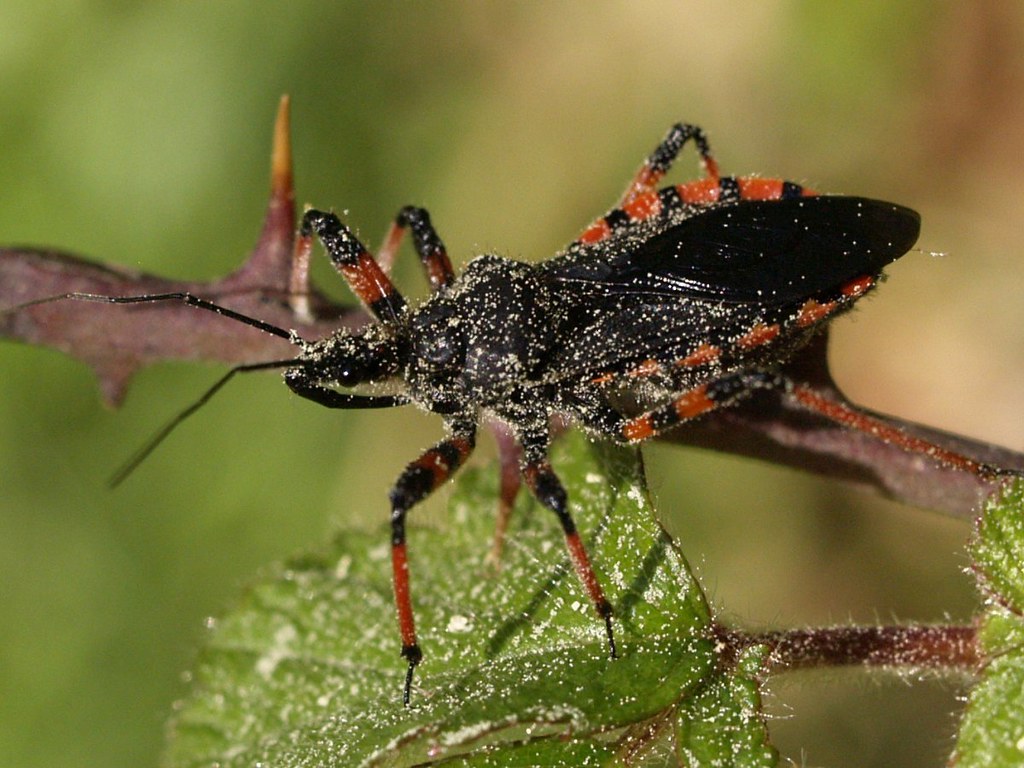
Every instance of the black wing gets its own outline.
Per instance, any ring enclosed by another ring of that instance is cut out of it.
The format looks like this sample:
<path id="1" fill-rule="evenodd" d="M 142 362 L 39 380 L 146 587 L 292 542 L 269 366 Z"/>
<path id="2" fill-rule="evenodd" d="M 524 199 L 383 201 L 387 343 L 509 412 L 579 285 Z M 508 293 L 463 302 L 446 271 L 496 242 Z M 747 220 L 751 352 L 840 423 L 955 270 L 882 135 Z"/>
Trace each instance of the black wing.
<path id="1" fill-rule="evenodd" d="M 770 201 L 744 201 L 712 207 L 645 238 L 630 232 L 548 262 L 546 271 L 555 284 L 567 290 L 570 295 L 610 296 L 635 295 L 639 301 L 660 303 L 672 299 L 692 298 L 731 303 L 790 303 L 839 286 L 860 275 L 879 273 L 883 267 L 905 254 L 917 240 L 921 218 L 913 210 L 890 203 L 856 197 L 822 196 Z"/>
<path id="2" fill-rule="evenodd" d="M 744 201 L 716 206 L 674 222 L 640 225 L 592 246 L 576 246 L 561 256 L 538 266 L 548 279 L 559 347 L 548 364 L 554 379 L 623 370 L 646 358 L 667 361 L 686 354 L 702 341 L 721 342 L 747 330 L 753 322 L 782 322 L 809 298 L 831 294 L 851 279 L 864 275 L 875 275 L 910 249 L 917 239 L 920 219 L 915 211 L 889 203 L 853 197 L 826 196 L 772 201 Z"/>

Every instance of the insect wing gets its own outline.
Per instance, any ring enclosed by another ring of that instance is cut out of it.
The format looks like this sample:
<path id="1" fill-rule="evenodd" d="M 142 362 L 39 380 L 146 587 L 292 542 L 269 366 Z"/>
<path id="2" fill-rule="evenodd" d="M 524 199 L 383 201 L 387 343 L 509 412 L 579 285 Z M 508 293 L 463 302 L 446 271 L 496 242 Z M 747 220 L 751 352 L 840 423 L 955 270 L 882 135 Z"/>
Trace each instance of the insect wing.
<path id="1" fill-rule="evenodd" d="M 557 260 L 550 273 L 554 282 L 572 285 L 571 292 L 599 296 L 634 295 L 638 301 L 658 303 L 671 299 L 692 298 L 731 303 L 779 304 L 800 301 L 862 275 L 879 273 L 883 267 L 905 254 L 917 240 L 921 217 L 910 209 L 890 203 L 856 197 L 820 196 L 781 200 L 743 201 L 711 207 L 645 239 L 623 237 L 620 243 L 610 243 L 603 260 L 598 249 Z"/>
<path id="2" fill-rule="evenodd" d="M 610 241 L 570 252 L 542 266 L 547 270 L 558 327 L 557 336 L 565 341 L 551 367 L 555 379 L 624 371 L 643 360 L 671 361 L 687 356 L 702 342 L 718 344 L 750 330 L 754 323 L 781 323 L 808 299 L 833 293 L 848 281 L 863 275 L 875 275 L 910 249 L 918 237 L 920 220 L 917 212 L 891 203 L 852 197 L 824 197 L 742 202 L 714 206 L 645 236 L 625 232 Z"/>

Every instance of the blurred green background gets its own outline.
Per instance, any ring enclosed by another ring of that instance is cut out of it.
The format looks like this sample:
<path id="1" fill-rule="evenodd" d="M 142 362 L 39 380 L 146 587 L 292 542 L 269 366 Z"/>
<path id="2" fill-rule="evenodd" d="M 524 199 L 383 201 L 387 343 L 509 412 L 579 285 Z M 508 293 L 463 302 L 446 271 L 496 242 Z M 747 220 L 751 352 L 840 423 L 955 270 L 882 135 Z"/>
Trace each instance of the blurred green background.
<path id="1" fill-rule="evenodd" d="M 342 211 L 367 241 L 376 242 L 402 203 L 428 206 L 457 263 L 484 249 L 527 259 L 546 258 L 613 202 L 644 155 L 676 119 L 706 127 L 724 172 L 784 176 L 824 190 L 892 199 L 922 211 L 922 248 L 893 267 L 887 285 L 835 328 L 834 373 L 853 399 L 877 409 L 1020 449 L 1024 447 L 1024 265 L 1019 225 L 1024 215 L 1024 7 L 1012 2 L 936 3 L 315 3 L 35 2 L 4 0 L 0 10 L 0 243 L 48 245 L 173 277 L 209 279 L 234 269 L 255 240 L 265 205 L 272 120 L 280 93 L 292 94 L 298 198 Z M 322 540 L 339 525 L 378 526 L 386 519 L 386 488 L 402 466 L 440 433 L 438 421 L 410 411 L 332 414 L 290 395 L 273 375 L 236 381 L 114 493 L 103 481 L 140 442 L 211 383 L 219 369 L 167 364 L 141 373 L 118 413 L 102 408 L 89 369 L 52 351 L 0 344 L 0 766 L 147 766 L 158 762 L 164 726 L 209 616 L 217 614 L 268 563 Z M 657 448 L 648 454 L 659 507 L 724 616 L 759 627 L 864 621 L 968 619 L 976 602 L 963 551 L 967 524 L 868 497 L 821 479 L 695 450 Z M 773 736 L 786 755 L 810 765 L 941 765 L 948 751 L 958 688 L 953 684 L 831 672 L 781 679 L 768 694 Z M 414 259 L 404 258 L 397 278 L 414 295 L 423 292 Z M 687 151 L 676 179 L 697 173 Z M 319 275 L 342 295 L 341 283 L 320 264 Z"/>

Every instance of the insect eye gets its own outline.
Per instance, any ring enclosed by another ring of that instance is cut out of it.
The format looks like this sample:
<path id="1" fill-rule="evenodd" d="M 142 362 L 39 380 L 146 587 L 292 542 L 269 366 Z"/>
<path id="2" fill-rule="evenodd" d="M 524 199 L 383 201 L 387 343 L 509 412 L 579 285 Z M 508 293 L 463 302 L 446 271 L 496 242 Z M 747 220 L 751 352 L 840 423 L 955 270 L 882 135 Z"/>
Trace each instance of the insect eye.
<path id="1" fill-rule="evenodd" d="M 343 386 L 353 386 L 360 383 L 364 380 L 362 366 L 354 360 L 347 360 L 341 362 L 333 373 L 336 381 Z"/>

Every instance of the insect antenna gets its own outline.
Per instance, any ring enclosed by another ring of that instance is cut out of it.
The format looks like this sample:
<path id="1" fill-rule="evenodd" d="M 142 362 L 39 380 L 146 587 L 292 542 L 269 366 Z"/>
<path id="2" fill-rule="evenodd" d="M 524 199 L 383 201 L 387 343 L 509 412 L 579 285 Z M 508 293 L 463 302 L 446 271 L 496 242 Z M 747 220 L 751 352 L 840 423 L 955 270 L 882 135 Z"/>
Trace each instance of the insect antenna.
<path id="1" fill-rule="evenodd" d="M 301 339 L 293 332 L 227 308 L 184 291 L 176 292 L 127 296 L 110 296 L 79 292 L 73 292 L 32 300 L 0 311 L 0 314 L 8 314 L 34 306 L 65 300 L 72 300 L 116 304 L 150 303 L 164 301 L 177 301 L 196 308 L 212 312 L 281 338 L 295 344 L 301 344 Z"/>
<path id="2" fill-rule="evenodd" d="M 186 305 L 214 313 L 299 345 L 305 343 L 296 333 L 230 309 L 185 291 L 127 296 L 111 296 L 81 292 L 71 292 L 33 300 L 0 310 L 0 315 L 8 314 L 35 306 L 69 300 L 114 304 L 128 304 L 176 301 Z M 238 365 L 229 370 L 193 403 L 166 423 L 121 466 L 108 480 L 108 487 L 116 488 L 164 441 L 175 428 L 205 404 L 238 373 L 288 367 L 302 363 L 297 358 Z"/>
<path id="3" fill-rule="evenodd" d="M 241 373 L 293 366 L 302 362 L 296 359 L 286 359 L 239 365 L 233 367 L 222 376 L 198 398 L 186 408 L 168 421 L 133 454 L 108 480 L 108 487 L 112 489 L 117 487 L 133 473 L 138 467 L 181 423 L 204 405 L 237 374 Z"/>

